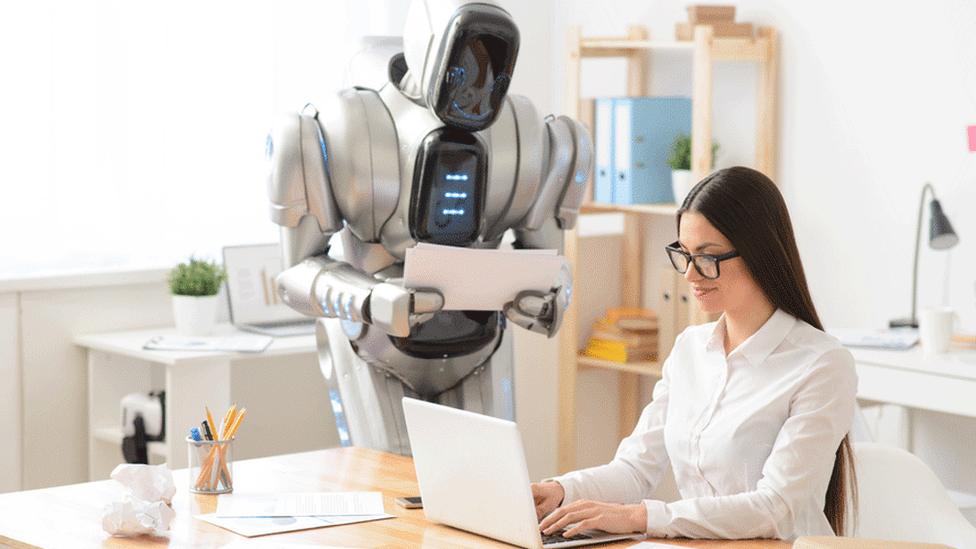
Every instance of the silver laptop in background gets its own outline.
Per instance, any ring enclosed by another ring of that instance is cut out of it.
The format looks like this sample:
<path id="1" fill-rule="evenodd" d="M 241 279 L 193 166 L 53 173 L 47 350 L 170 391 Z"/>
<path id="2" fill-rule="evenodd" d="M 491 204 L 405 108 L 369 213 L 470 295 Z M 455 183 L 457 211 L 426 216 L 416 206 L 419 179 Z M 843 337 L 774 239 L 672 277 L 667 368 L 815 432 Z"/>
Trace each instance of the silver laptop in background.
<path id="1" fill-rule="evenodd" d="M 571 539 L 560 536 L 542 536 L 539 530 L 520 433 L 514 422 L 405 397 L 403 401 L 404 413 L 425 515 L 428 519 L 471 532 L 529 549 L 551 549 L 580 546 L 626 539 L 641 539 L 643 535 L 631 534 L 623 535 L 592 531 Z"/>
<path id="2" fill-rule="evenodd" d="M 223 248 L 223 263 L 227 273 L 226 284 L 231 324 L 242 330 L 279 337 L 314 334 L 315 320 L 293 310 L 280 300 L 274 280 L 276 275 L 282 270 L 279 243 L 268 244 L 229 246 Z"/>

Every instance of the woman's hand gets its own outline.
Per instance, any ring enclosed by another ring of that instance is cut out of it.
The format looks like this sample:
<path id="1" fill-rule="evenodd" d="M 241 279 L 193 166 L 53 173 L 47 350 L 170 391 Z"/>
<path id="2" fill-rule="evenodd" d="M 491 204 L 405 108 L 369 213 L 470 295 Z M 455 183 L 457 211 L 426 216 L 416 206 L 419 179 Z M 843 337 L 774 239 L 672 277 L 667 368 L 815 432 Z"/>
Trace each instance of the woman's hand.
<path id="1" fill-rule="evenodd" d="M 549 535 L 571 524 L 575 525 L 564 533 L 564 537 L 571 537 L 583 530 L 592 529 L 600 530 L 610 533 L 621 533 L 642 532 L 646 531 L 647 513 L 643 504 L 624 505 L 599 502 L 587 500 L 581 500 L 555 510 L 541 522 L 540 529 L 543 533 Z"/>
<path id="2" fill-rule="evenodd" d="M 537 514 L 537 519 L 541 519 L 558 507 L 565 497 L 565 491 L 561 484 L 555 481 L 547 481 L 540 483 L 532 483 L 531 488 Z"/>

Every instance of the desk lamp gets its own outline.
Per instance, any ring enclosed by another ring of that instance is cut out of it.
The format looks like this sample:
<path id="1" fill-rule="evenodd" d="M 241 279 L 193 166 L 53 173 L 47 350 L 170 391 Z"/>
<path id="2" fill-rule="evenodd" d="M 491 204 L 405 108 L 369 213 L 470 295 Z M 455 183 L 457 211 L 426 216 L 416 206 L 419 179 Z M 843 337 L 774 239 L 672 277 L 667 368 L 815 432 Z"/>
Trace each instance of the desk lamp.
<path id="1" fill-rule="evenodd" d="M 930 192 L 932 196 L 930 203 L 930 222 L 929 245 L 932 249 L 945 250 L 957 245 L 959 239 L 950 222 L 943 212 L 940 202 L 936 199 L 933 186 L 927 182 L 923 187 L 919 206 L 914 257 L 912 293 L 912 310 L 910 318 L 895 319 L 890 321 L 889 326 L 893 328 L 909 327 L 914 328 L 918 327 L 916 312 L 917 308 L 917 287 L 919 252 L 923 212 L 926 192 Z"/>

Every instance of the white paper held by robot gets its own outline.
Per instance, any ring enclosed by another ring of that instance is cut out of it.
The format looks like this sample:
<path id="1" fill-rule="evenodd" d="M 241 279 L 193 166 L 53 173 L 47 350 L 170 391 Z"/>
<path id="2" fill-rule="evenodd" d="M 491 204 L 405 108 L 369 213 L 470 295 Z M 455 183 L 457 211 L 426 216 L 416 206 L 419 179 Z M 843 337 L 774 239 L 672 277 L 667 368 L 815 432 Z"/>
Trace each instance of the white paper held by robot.
<path id="1" fill-rule="evenodd" d="M 404 286 L 410 288 L 432 288 L 441 292 L 445 300 L 444 310 L 470 310 L 499 311 L 521 291 L 534 290 L 544 293 L 549 291 L 556 284 L 561 270 L 567 266 L 565 257 L 556 254 L 556 250 L 501 250 L 466 248 L 421 243 L 407 250 L 404 269 Z"/>

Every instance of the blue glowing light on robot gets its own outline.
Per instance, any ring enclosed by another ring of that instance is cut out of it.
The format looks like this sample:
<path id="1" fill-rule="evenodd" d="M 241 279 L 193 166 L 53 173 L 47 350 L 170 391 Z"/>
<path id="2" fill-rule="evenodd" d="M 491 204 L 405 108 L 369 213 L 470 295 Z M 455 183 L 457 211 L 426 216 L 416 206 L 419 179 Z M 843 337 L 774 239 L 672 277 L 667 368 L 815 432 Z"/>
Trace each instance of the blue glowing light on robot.
<path id="1" fill-rule="evenodd" d="M 465 192 L 445 192 L 444 195 L 445 198 L 454 198 L 463 199 L 467 198 L 468 194 Z"/>
<path id="2" fill-rule="evenodd" d="M 445 175 L 445 181 L 468 181 L 469 176 L 466 174 L 454 174 L 450 173 Z"/>
<path id="3" fill-rule="evenodd" d="M 441 214 L 448 216 L 459 216 L 464 215 L 465 211 L 464 209 L 443 209 Z"/>

